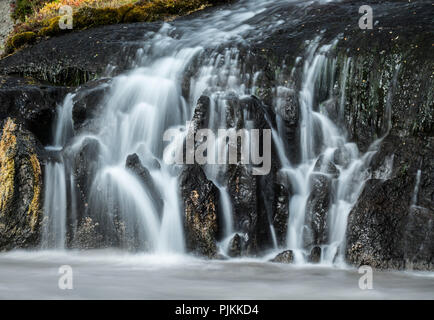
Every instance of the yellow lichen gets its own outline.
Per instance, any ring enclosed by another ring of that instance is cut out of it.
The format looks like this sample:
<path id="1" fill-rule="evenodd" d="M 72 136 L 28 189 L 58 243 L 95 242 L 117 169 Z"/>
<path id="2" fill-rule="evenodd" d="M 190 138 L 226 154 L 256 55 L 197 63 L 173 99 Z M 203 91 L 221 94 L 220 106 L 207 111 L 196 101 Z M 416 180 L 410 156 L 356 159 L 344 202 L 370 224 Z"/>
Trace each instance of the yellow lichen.
<path id="1" fill-rule="evenodd" d="M 33 198 L 31 202 L 29 207 L 28 214 L 30 218 L 30 224 L 32 231 L 33 231 L 38 219 L 39 212 L 40 208 L 40 200 L 41 188 L 40 184 L 41 174 L 41 169 L 39 161 L 35 153 L 30 156 L 30 161 L 33 171 Z"/>
<path id="2" fill-rule="evenodd" d="M 14 134 L 16 126 L 12 119 L 8 118 L 4 126 L 0 143 L 0 215 L 4 214 L 6 209 L 8 208 L 12 199 L 14 192 L 15 162 L 14 158 L 16 154 L 16 137 Z"/>
<path id="3" fill-rule="evenodd" d="M 85 29 L 98 26 L 122 23 L 145 22 L 151 22 L 159 20 L 171 20 L 179 16 L 187 15 L 218 3 L 220 1 L 210 0 L 152 0 L 142 1 L 118 0 L 111 3 L 105 3 L 101 0 L 101 5 L 95 6 L 87 2 L 83 2 L 76 5 L 72 5 L 73 9 L 72 22 L 73 20 L 73 31 Z M 5 50 L 6 54 L 10 54 L 27 44 L 31 44 L 45 38 L 59 35 L 72 31 L 69 29 L 60 29 L 59 22 L 61 18 L 57 10 L 53 10 L 52 14 L 40 14 L 38 19 L 31 19 L 16 26 L 14 30 L 8 39 Z"/>

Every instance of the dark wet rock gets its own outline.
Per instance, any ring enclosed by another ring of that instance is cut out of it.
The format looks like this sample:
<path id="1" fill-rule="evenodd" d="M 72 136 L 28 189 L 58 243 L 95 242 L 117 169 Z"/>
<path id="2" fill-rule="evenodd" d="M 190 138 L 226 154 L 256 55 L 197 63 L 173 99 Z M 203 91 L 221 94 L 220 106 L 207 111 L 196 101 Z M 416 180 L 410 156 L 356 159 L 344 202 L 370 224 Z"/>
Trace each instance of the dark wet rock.
<path id="1" fill-rule="evenodd" d="M 230 166 L 228 172 L 228 184 L 229 192 L 233 202 L 235 229 L 247 235 L 247 254 L 252 254 L 272 245 L 272 240 L 271 231 L 269 226 L 273 223 L 273 209 L 276 197 L 275 192 L 276 175 L 278 166 L 277 158 L 274 145 L 271 140 L 271 155 L 265 155 L 270 157 L 271 161 L 269 174 L 254 175 L 251 166 L 240 164 Z M 265 107 L 260 100 L 253 96 L 239 100 L 239 104 L 229 104 L 228 113 L 231 114 L 231 123 L 236 126 L 245 127 L 245 121 L 253 121 L 253 128 L 260 129 L 261 134 L 259 138 L 259 150 L 264 150 L 263 139 L 262 135 L 265 130 L 270 130 L 270 119 L 276 118 Z M 236 108 L 240 108 L 239 112 Z"/>
<path id="2" fill-rule="evenodd" d="M 240 257 L 243 253 L 243 252 L 245 245 L 244 239 L 237 233 L 233 237 L 230 241 L 229 243 L 228 254 L 229 257 Z"/>
<path id="3" fill-rule="evenodd" d="M 288 152 L 291 163 L 298 163 L 300 154 L 299 149 L 300 148 L 299 141 L 299 128 L 300 110 L 298 92 L 295 88 L 280 87 L 277 91 L 278 98 L 277 103 L 280 104 L 280 109 L 276 111 L 277 119 L 277 126 L 280 126 L 283 131 L 285 138 L 283 141 Z"/>
<path id="4" fill-rule="evenodd" d="M 66 34 L 58 37 L 54 37 L 30 47 L 17 52 L 0 60 L 0 74 L 18 74 L 24 76 L 30 76 L 41 81 L 46 81 L 55 84 L 76 86 L 106 74 L 117 74 L 124 71 L 132 65 L 138 49 L 142 48 L 144 41 L 161 27 L 161 23 L 139 23 L 135 24 L 112 25 Z M 110 66 L 115 67 L 112 71 Z"/>
<path id="5" fill-rule="evenodd" d="M 217 187 L 210 181 L 206 177 L 203 171 L 199 165 L 190 165 L 185 167 L 180 177 L 181 194 L 183 200 L 185 233 L 187 249 L 190 251 L 210 258 L 215 256 L 217 252 L 216 240 L 219 230 L 218 207 L 219 193 Z"/>
<path id="6" fill-rule="evenodd" d="M 61 104 L 65 96 L 72 89 L 64 87 L 56 87 L 39 83 L 29 78 L 24 78 L 4 76 L 0 76 L 0 121 L 10 117 L 14 117 L 36 136 L 41 143 L 46 144 L 51 143 L 51 130 L 52 124 L 55 118 L 57 105 Z"/>
<path id="7" fill-rule="evenodd" d="M 149 196 L 152 200 L 154 205 L 157 212 L 161 215 L 164 207 L 164 202 L 159 191 L 158 190 L 150 173 L 148 169 L 143 166 L 137 154 L 132 154 L 127 157 L 126 162 L 126 167 L 130 169 L 134 174 L 140 178 L 140 180 L 144 185 Z"/>
<path id="8" fill-rule="evenodd" d="M 434 214 L 433 197 L 434 183 L 432 158 L 433 148 L 433 138 L 400 137 L 389 135 L 383 142 L 379 150 L 373 157 L 372 166 L 373 171 L 380 166 L 384 158 L 394 154 L 393 166 L 388 179 L 374 179 L 368 180 L 360 197 L 350 213 L 348 220 L 346 259 L 355 265 L 368 265 L 381 269 L 402 269 L 406 268 L 415 269 L 433 269 Z M 418 191 L 415 199 L 415 189 L 418 170 L 421 170 L 421 177 Z"/>
<path id="9" fill-rule="evenodd" d="M 280 253 L 274 258 L 271 260 L 269 261 L 273 262 L 278 263 L 283 263 L 290 264 L 294 262 L 294 255 L 292 250 L 287 250 Z"/>
<path id="10" fill-rule="evenodd" d="M 288 223 L 289 219 L 289 202 L 292 195 L 292 191 L 291 184 L 287 176 L 280 171 L 277 175 L 277 180 L 275 186 L 275 194 L 276 198 L 274 203 L 273 226 L 275 231 L 277 243 L 280 246 L 285 245 L 286 241 Z"/>
<path id="11" fill-rule="evenodd" d="M 321 259 L 321 255 L 322 251 L 320 247 L 318 246 L 314 246 L 316 247 L 313 247 L 308 258 L 308 261 L 312 263 L 319 263 Z"/>
<path id="12" fill-rule="evenodd" d="M 42 169 L 44 158 L 44 153 L 40 144 L 32 133 L 25 129 L 23 125 L 9 118 L 1 122 L 2 130 L 0 144 L 0 250 L 6 250 L 16 248 L 30 248 L 38 245 L 40 237 L 40 232 L 43 216 L 43 180 Z"/>
<path id="13" fill-rule="evenodd" d="M 411 193 L 405 194 L 399 186 L 399 182 L 395 179 L 385 180 L 369 180 L 358 202 L 350 214 L 348 224 L 347 247 L 346 255 L 348 260 L 355 265 L 369 265 L 376 268 L 383 269 L 391 268 L 396 269 L 410 268 L 415 269 L 433 269 L 433 261 L 434 212 L 427 208 L 410 208 Z"/>
<path id="14" fill-rule="evenodd" d="M 80 222 L 84 217 L 88 209 L 89 201 L 90 188 L 95 179 L 95 177 L 98 167 L 100 146 L 99 142 L 95 139 L 88 137 L 82 143 L 79 150 L 72 150 L 67 147 L 65 149 L 65 155 L 64 159 L 74 156 L 72 163 L 66 162 L 65 165 L 71 168 L 74 178 L 74 184 L 77 208 L 77 222 Z M 93 222 L 98 223 L 98 220 Z"/>
<path id="15" fill-rule="evenodd" d="M 327 218 L 331 199 L 331 182 L 329 178 L 321 174 L 313 174 L 311 177 L 311 193 L 307 201 L 306 208 L 306 217 L 307 219 L 306 224 L 310 226 L 310 230 L 311 232 L 305 240 L 307 246 L 312 244 L 317 245 L 323 244 L 327 242 L 328 228 Z"/>
<path id="16" fill-rule="evenodd" d="M 76 90 L 76 94 L 73 99 L 74 106 L 72 113 L 74 128 L 77 132 L 81 127 L 86 127 L 86 121 L 90 121 L 101 109 L 101 104 L 103 100 L 105 94 L 110 90 L 111 79 L 101 79 L 99 80 L 91 81 L 81 86 Z"/>

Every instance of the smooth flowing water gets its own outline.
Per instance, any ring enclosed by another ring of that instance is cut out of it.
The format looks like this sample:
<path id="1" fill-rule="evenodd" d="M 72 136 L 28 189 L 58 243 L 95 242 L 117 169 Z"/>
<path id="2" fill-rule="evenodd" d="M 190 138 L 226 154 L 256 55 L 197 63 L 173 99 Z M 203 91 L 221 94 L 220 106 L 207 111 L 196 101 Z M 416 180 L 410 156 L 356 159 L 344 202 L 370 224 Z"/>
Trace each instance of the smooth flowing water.
<path id="1" fill-rule="evenodd" d="M 178 255 L 131 255 L 120 252 L 104 251 L 77 252 L 73 251 L 65 252 L 13 252 L 0 254 L 0 299 L 190 299 L 194 300 L 209 299 L 390 299 L 434 299 L 434 276 L 425 273 L 395 272 L 373 272 L 373 290 L 360 290 L 358 281 L 362 275 L 353 269 L 338 269 L 323 265 L 303 266 L 276 264 L 258 260 L 206 261 Z M 59 269 L 63 265 L 71 266 L 73 273 L 73 290 L 60 290 L 58 284 L 60 278 Z"/>

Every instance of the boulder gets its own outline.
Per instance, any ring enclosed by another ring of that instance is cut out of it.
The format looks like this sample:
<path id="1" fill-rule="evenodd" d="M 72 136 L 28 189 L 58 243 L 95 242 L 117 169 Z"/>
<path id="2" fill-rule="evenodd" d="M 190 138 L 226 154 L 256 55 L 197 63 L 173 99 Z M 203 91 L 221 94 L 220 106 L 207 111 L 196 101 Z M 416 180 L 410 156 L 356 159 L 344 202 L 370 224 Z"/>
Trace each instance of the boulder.
<path id="1" fill-rule="evenodd" d="M 280 253 L 274 258 L 271 260 L 269 261 L 273 262 L 278 263 L 283 263 L 290 264 L 294 262 L 294 255 L 292 250 L 287 250 Z"/>
<path id="2" fill-rule="evenodd" d="M 19 248 L 25 248 L 34 247 L 38 245 L 40 237 L 40 232 L 43 215 L 43 187 L 42 162 L 44 158 L 43 150 L 40 144 L 33 134 L 26 130 L 22 124 L 11 118 L 7 118 L 1 123 L 0 159 L 0 250 Z"/>
<path id="3" fill-rule="evenodd" d="M 228 254 L 229 257 L 238 257 L 242 256 L 245 249 L 245 245 L 246 245 L 244 238 L 237 233 L 233 237 L 230 241 L 229 243 Z"/>
<path id="4" fill-rule="evenodd" d="M 310 233 L 306 240 L 305 246 L 325 244 L 327 242 L 328 230 L 327 218 L 331 199 L 331 182 L 329 178 L 322 174 L 313 174 L 310 180 L 311 188 L 311 192 L 308 198 L 306 206 L 306 224 L 310 226 L 311 235 Z"/>
<path id="5" fill-rule="evenodd" d="M 41 143 L 48 144 L 52 142 L 52 125 L 55 119 L 56 113 L 56 107 L 62 103 L 64 98 L 71 88 L 46 85 L 40 83 L 30 78 L 23 78 L 12 76 L 0 76 L 0 121 L 9 117 L 16 118 L 27 129 L 35 135 Z"/>
<path id="6" fill-rule="evenodd" d="M 316 247 L 313 247 L 308 258 L 308 261 L 312 263 L 319 263 L 321 259 L 321 255 L 322 251 L 320 247 L 318 246 L 314 246 Z"/>

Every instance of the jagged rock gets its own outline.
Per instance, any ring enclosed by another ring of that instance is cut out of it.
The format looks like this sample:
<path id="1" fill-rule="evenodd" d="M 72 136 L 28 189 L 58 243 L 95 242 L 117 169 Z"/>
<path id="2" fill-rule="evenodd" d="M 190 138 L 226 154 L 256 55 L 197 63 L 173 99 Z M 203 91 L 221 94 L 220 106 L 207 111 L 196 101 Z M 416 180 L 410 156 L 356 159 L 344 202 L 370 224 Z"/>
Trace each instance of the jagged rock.
<path id="1" fill-rule="evenodd" d="M 143 166 L 137 154 L 132 154 L 127 157 L 126 162 L 126 167 L 128 168 L 138 176 L 146 188 L 146 190 L 153 201 L 156 210 L 161 216 L 164 205 L 164 202 L 162 198 L 160 193 L 155 185 L 154 181 L 148 169 Z"/>
<path id="2" fill-rule="evenodd" d="M 103 237 L 97 230 L 99 223 L 95 222 L 89 217 L 85 217 L 81 222 L 81 223 L 77 229 L 77 232 L 75 233 L 72 245 L 73 248 L 86 249 L 93 249 L 100 248 L 102 243 Z"/>
<path id="3" fill-rule="evenodd" d="M 43 211 L 42 196 L 43 192 L 42 161 L 44 157 L 43 151 L 41 146 L 32 133 L 26 130 L 23 125 L 10 118 L 8 118 L 2 122 L 2 128 L 0 144 L 0 250 L 16 248 L 25 248 L 34 247 L 38 244 L 40 236 L 40 228 L 42 220 Z"/>
<path id="4" fill-rule="evenodd" d="M 64 87 L 58 87 L 41 84 L 29 78 L 24 78 L 4 76 L 0 76 L 0 121 L 9 117 L 16 118 L 27 129 L 35 135 L 41 143 L 46 144 L 51 143 L 51 132 L 52 124 L 55 118 L 57 105 L 61 103 L 66 95 L 72 89 Z"/>
<path id="5" fill-rule="evenodd" d="M 321 255 L 322 251 L 320 247 L 318 246 L 314 246 L 316 247 L 313 247 L 308 258 L 308 261 L 312 263 L 319 263 L 321 259 Z"/>
<path id="6" fill-rule="evenodd" d="M 271 245 L 272 241 L 270 228 L 262 226 L 268 226 L 272 223 L 273 215 L 273 209 L 275 198 L 275 185 L 277 168 L 278 166 L 273 143 L 271 141 L 271 164 L 270 173 L 263 175 L 253 175 L 251 166 L 239 163 L 229 166 L 227 174 L 227 183 L 230 195 L 232 200 L 234 213 L 235 230 L 247 235 L 247 254 L 252 254 L 263 248 Z M 227 114 L 229 114 L 228 125 L 232 124 L 236 128 L 244 128 L 246 121 L 253 121 L 253 127 L 262 130 L 271 128 L 266 118 L 274 118 L 274 116 L 268 114 L 261 102 L 255 97 L 247 97 L 235 103 L 236 99 L 229 103 Z M 263 149 L 262 142 L 262 137 L 260 137 L 260 150 Z"/>
<path id="7" fill-rule="evenodd" d="M 269 261 L 273 262 L 278 263 L 283 263 L 290 264 L 294 262 L 294 255 L 292 250 L 287 250 L 280 253 L 274 258 L 271 260 Z"/>
<path id="8" fill-rule="evenodd" d="M 109 66 L 117 66 L 112 73 L 117 74 L 129 68 L 132 62 L 129 57 L 134 57 L 136 53 L 142 46 L 145 37 L 151 37 L 151 31 L 157 32 L 161 26 L 161 22 L 153 23 L 124 24 L 121 29 L 117 24 L 70 33 L 43 41 L 31 47 L 19 51 L 0 60 L 0 74 L 18 74 L 32 77 L 41 81 L 46 81 L 58 85 L 69 85 L 74 86 L 82 84 L 106 73 Z"/>
<path id="9" fill-rule="evenodd" d="M 78 152 L 74 154 L 75 156 L 73 165 L 73 172 L 74 176 L 77 200 L 77 218 L 79 222 L 82 219 L 84 214 L 88 209 L 90 187 L 95 178 L 95 175 L 98 168 L 100 145 L 98 141 L 92 138 L 86 138 L 82 143 Z M 71 150 L 66 149 L 67 154 Z"/>
<path id="10" fill-rule="evenodd" d="M 299 150 L 300 147 L 299 142 L 299 114 L 300 110 L 298 94 L 297 90 L 294 88 L 287 88 L 281 87 L 277 89 L 278 99 L 282 99 L 278 102 L 280 105 L 280 109 L 275 112 L 280 117 L 285 135 L 285 139 L 283 141 L 288 151 L 290 161 L 293 163 L 298 163 L 300 159 L 299 158 L 300 153 Z"/>
<path id="11" fill-rule="evenodd" d="M 331 194 L 330 195 L 331 187 L 331 182 L 329 178 L 321 174 L 313 174 L 310 180 L 311 186 L 311 193 L 307 201 L 306 208 L 306 216 L 307 220 L 306 224 L 311 226 L 310 227 L 312 234 L 309 234 L 306 240 L 306 246 L 310 246 L 312 244 L 319 245 L 327 242 L 327 237 L 328 229 L 327 220 Z"/>
<path id="12" fill-rule="evenodd" d="M 391 135 L 386 138 L 372 161 L 373 170 L 383 162 L 380 160 L 393 153 L 395 157 L 389 179 L 370 179 L 366 183 L 363 191 L 348 218 L 346 259 L 354 265 L 368 265 L 381 269 L 401 269 L 406 268 L 428 270 L 433 268 L 434 250 L 433 244 L 434 234 L 434 220 L 433 193 L 434 183 L 432 158 L 433 146 L 433 138 L 422 139 L 414 137 L 398 137 Z M 421 179 L 416 197 L 415 197 L 417 170 L 421 170 Z M 417 203 L 412 205 L 415 198 Z"/>
<path id="13" fill-rule="evenodd" d="M 276 198 L 274 204 L 273 224 L 276 236 L 277 244 L 280 245 L 284 245 L 286 241 L 288 223 L 289 219 L 289 202 L 292 195 L 292 191 L 291 184 L 287 176 L 280 171 L 277 175 L 277 182 L 275 185 L 276 190 L 275 192 Z"/>
<path id="14" fill-rule="evenodd" d="M 76 90 L 76 94 L 73 99 L 74 107 L 73 106 L 72 116 L 75 130 L 78 131 L 81 127 L 86 126 L 86 122 L 91 120 L 100 110 L 102 100 L 110 88 L 111 80 L 109 79 L 101 79 L 99 80 L 91 81 L 81 86 Z"/>
<path id="15" fill-rule="evenodd" d="M 242 253 L 244 245 L 244 240 L 239 234 L 235 234 L 233 238 L 230 241 L 228 251 L 228 256 L 233 257 L 238 257 L 242 255 Z"/>
<path id="16" fill-rule="evenodd" d="M 217 253 L 216 237 L 219 231 L 218 206 L 219 193 L 217 187 L 210 181 L 206 177 L 203 171 L 199 165 L 190 165 L 185 167 L 180 177 L 180 183 L 184 209 L 184 219 L 186 243 L 187 249 L 197 254 L 209 257 L 214 257 Z"/>

